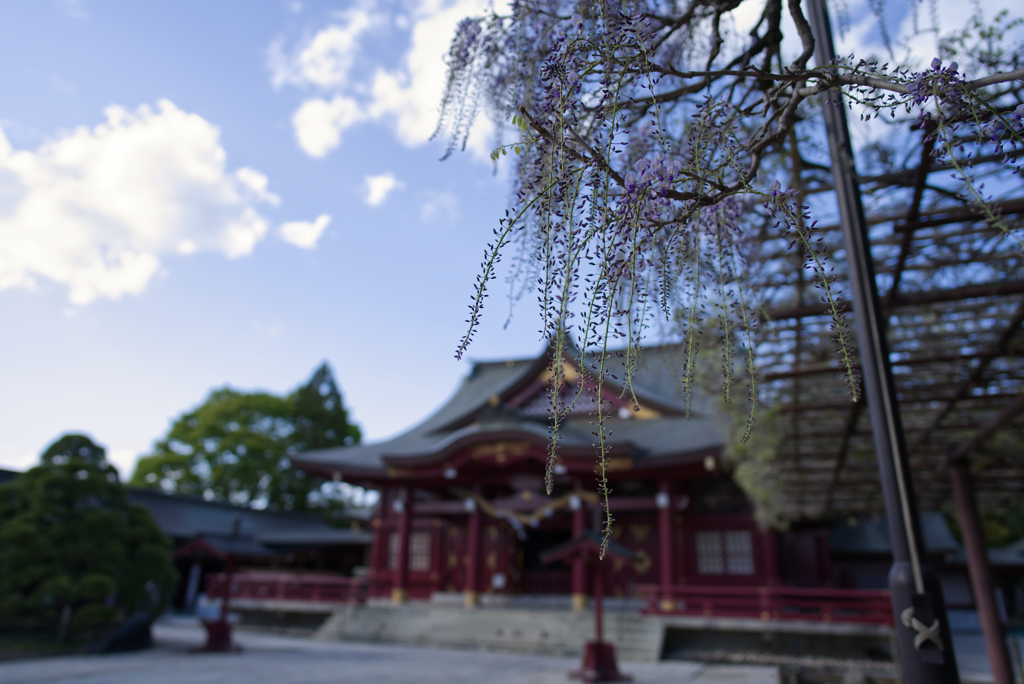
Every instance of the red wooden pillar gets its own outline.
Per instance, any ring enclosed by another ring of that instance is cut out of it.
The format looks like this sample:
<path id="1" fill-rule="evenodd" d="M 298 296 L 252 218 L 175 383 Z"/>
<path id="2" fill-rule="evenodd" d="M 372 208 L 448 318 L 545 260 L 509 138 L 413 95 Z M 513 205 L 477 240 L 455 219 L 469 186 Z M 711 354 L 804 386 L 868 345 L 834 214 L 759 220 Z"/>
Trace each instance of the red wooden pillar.
<path id="1" fill-rule="evenodd" d="M 464 605 L 468 608 L 478 606 L 479 598 L 479 583 L 482 547 L 481 542 L 481 514 L 475 498 L 467 498 L 464 503 L 469 510 L 469 518 L 467 528 L 466 563 L 466 572 L 464 586 Z M 474 494 L 480 494 L 480 486 L 476 485 L 473 490 Z"/>
<path id="2" fill-rule="evenodd" d="M 778 543 L 778 535 L 772 528 L 768 527 L 760 531 L 762 554 L 762 566 L 761 573 L 764 578 L 764 582 L 766 586 L 776 586 L 780 584 L 779 558 Z"/>
<path id="3" fill-rule="evenodd" d="M 504 525 L 497 528 L 498 533 L 496 553 L 497 557 L 497 574 L 503 578 L 500 583 L 495 583 L 493 574 L 491 588 L 497 593 L 509 593 L 513 582 L 513 570 L 512 565 L 514 557 L 514 546 L 510 547 L 510 537 L 508 529 Z"/>
<path id="4" fill-rule="evenodd" d="M 674 559 L 671 496 L 672 492 L 671 481 L 663 478 L 659 483 L 659 489 L 655 499 L 658 513 L 659 555 L 659 582 L 662 587 L 668 587 L 674 585 L 673 557 Z M 674 601 L 667 595 L 662 597 L 660 608 L 664 611 L 672 611 L 675 607 Z"/>
<path id="5" fill-rule="evenodd" d="M 594 558 L 593 563 L 594 606 L 595 626 L 595 641 L 599 642 L 603 642 L 603 611 L 602 613 L 603 599 L 604 575 L 606 568 L 598 558 Z"/>
<path id="6" fill-rule="evenodd" d="M 951 461 L 949 467 L 962 535 L 967 557 L 969 576 L 975 603 L 981 625 L 988 657 L 996 684 L 1013 684 L 1013 678 L 1004 630 L 996 606 L 994 584 L 983 541 L 981 525 L 966 459 L 960 458 Z"/>
<path id="7" fill-rule="evenodd" d="M 389 505 L 393 493 L 389 488 L 385 488 L 381 493 L 380 499 L 375 507 L 374 516 L 371 522 L 372 540 L 369 552 L 369 569 L 368 576 L 371 581 L 369 586 L 374 587 L 378 579 L 386 575 L 387 568 L 388 540 L 388 535 L 384 532 L 383 519 L 385 515 L 385 506 Z"/>
<path id="8" fill-rule="evenodd" d="M 227 558 L 225 572 L 225 587 L 224 594 L 221 606 L 220 619 L 221 622 L 227 624 L 230 611 L 230 601 L 232 586 L 236 564 L 236 555 L 230 554 Z"/>
<path id="9" fill-rule="evenodd" d="M 587 565 L 585 557 L 577 556 L 571 560 L 571 577 L 572 607 L 577 611 L 584 610 L 587 605 L 587 590 L 586 585 Z M 585 515 L 583 498 L 579 496 L 579 488 L 571 497 L 569 502 L 572 518 L 572 538 L 578 538 L 585 530 Z"/>
<path id="10" fill-rule="evenodd" d="M 413 502 L 412 488 L 407 486 L 401 488 L 399 493 L 393 501 L 393 509 L 397 516 L 397 529 L 398 541 L 396 553 L 396 561 L 393 575 L 394 579 L 391 594 L 392 603 L 404 603 L 408 597 L 408 554 Z"/>
<path id="11" fill-rule="evenodd" d="M 676 555 L 674 559 L 676 570 L 676 576 L 673 583 L 680 585 L 686 585 L 689 580 L 689 566 L 690 560 L 688 556 L 693 545 L 687 534 L 684 515 L 680 513 L 674 513 L 672 517 L 674 525 L 673 536 L 676 547 Z"/>

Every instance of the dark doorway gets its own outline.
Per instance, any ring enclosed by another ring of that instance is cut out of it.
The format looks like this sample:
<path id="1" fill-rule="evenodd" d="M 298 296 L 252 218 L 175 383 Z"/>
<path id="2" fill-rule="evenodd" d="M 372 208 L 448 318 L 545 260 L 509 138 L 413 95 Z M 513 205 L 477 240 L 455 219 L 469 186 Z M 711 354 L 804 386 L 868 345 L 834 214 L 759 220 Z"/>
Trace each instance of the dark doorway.
<path id="1" fill-rule="evenodd" d="M 521 546 L 523 555 L 522 576 L 520 592 L 524 594 L 556 594 L 567 595 L 571 593 L 571 566 L 560 561 L 545 565 L 540 561 L 540 554 L 571 539 L 571 532 L 567 529 L 553 529 L 551 530 L 529 530 Z"/>

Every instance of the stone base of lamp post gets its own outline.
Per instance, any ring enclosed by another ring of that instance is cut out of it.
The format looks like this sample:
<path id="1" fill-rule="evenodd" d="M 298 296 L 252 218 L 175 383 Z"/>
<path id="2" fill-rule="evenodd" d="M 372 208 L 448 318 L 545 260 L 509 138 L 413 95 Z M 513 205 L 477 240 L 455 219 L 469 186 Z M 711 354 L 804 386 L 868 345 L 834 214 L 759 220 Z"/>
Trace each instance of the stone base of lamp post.
<path id="1" fill-rule="evenodd" d="M 613 645 L 607 642 L 593 640 L 586 642 L 583 655 L 582 669 L 570 672 L 570 678 L 586 682 L 627 682 L 632 681 L 633 677 L 620 673 L 618 669 Z"/>

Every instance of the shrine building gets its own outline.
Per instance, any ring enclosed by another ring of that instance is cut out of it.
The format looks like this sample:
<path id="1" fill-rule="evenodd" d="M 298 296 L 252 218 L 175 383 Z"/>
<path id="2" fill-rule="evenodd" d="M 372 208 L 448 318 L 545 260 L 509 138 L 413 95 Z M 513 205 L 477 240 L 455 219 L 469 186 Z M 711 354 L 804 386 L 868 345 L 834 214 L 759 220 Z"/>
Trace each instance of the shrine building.
<path id="1" fill-rule="evenodd" d="M 588 572 L 582 563 L 543 565 L 542 553 L 604 523 L 596 479 L 595 412 L 599 398 L 592 368 L 582 368 L 566 355 L 558 400 L 568 415 L 559 427 L 553 493 L 544 494 L 544 476 L 550 441 L 551 349 L 534 359 L 476 363 L 451 400 L 420 424 L 387 442 L 306 452 L 293 459 L 294 465 L 310 473 L 378 490 L 381 496 L 372 523 L 373 540 L 368 571 L 370 596 L 395 602 L 460 593 L 468 606 L 524 595 L 564 595 L 577 610 L 586 606 Z M 636 554 L 633 560 L 601 563 L 609 596 L 635 598 L 643 585 L 746 587 L 773 586 L 796 578 L 802 584 L 827 585 L 827 536 L 824 529 L 781 534 L 757 527 L 749 500 L 731 480 L 722 461 L 726 426 L 704 405 L 694 404 L 689 413 L 679 385 L 678 347 L 647 348 L 631 381 L 637 404 L 621 389 L 625 373 L 621 361 L 607 376 L 600 399 L 607 408 L 608 475 L 614 540 Z M 806 557 L 797 563 L 784 562 L 787 548 Z M 670 591 L 659 601 L 671 610 Z"/>

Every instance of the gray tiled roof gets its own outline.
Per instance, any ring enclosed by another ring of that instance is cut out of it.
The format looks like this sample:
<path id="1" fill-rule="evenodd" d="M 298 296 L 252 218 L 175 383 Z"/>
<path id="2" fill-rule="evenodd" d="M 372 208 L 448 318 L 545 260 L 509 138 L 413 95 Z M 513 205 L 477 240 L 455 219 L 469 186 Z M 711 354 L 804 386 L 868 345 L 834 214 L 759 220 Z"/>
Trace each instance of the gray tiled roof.
<path id="1" fill-rule="evenodd" d="M 129 496 L 132 501 L 147 508 L 164 534 L 177 540 L 191 540 L 200 535 L 222 550 L 249 555 L 262 555 L 276 552 L 269 547 L 296 546 L 314 546 L 334 544 L 369 544 L 371 535 L 332 527 L 319 516 L 311 513 L 263 511 L 221 502 L 207 501 L 197 497 L 167 494 L 159 491 L 139 488 L 129 488 Z"/>
<path id="2" fill-rule="evenodd" d="M 990 564 L 994 566 L 1015 566 L 1020 567 L 1024 566 L 1024 538 L 1008 545 L 1000 547 L 990 547 L 986 551 Z M 948 557 L 948 562 L 955 563 L 966 564 L 966 553 L 962 547 Z"/>
<path id="3" fill-rule="evenodd" d="M 471 436 L 513 431 L 545 441 L 549 439 L 546 422 L 505 407 L 497 411 L 489 407 L 489 399 L 496 395 L 500 397 L 530 381 L 546 357 L 547 351 L 540 357 L 512 361 L 478 362 L 450 399 L 426 420 L 398 436 L 382 442 L 306 452 L 293 459 L 296 465 L 340 470 L 377 471 L 385 468 L 385 460 L 427 456 L 443 450 L 446 446 Z M 633 377 L 633 388 L 641 402 L 653 405 L 664 413 L 662 418 L 647 420 L 610 418 L 608 422 L 611 445 L 629 446 L 629 451 L 640 460 L 720 448 L 724 443 L 724 423 L 711 415 L 709 399 L 694 398 L 689 419 L 685 417 L 686 407 L 679 378 L 680 348 L 671 346 L 646 349 Z M 559 442 L 566 448 L 590 448 L 595 440 L 589 416 L 579 416 L 562 424 Z M 620 387 L 624 380 L 624 359 L 614 357 L 610 359 L 608 382 Z M 594 357 L 588 354 L 583 363 L 588 367 L 594 363 Z"/>
<path id="4" fill-rule="evenodd" d="M 830 529 L 829 548 L 833 553 L 850 554 L 891 554 L 890 538 L 886 518 L 882 516 L 874 519 L 863 519 L 837 523 Z M 943 554 L 945 563 L 966 565 L 966 555 L 963 547 L 953 535 L 942 513 L 937 511 L 921 511 L 920 518 L 925 550 L 930 553 Z M 998 566 L 1024 566 L 1024 538 L 1003 547 L 990 547 L 986 551 L 990 564 Z"/>
<path id="5" fill-rule="evenodd" d="M 879 554 L 887 554 L 891 552 L 890 538 L 887 521 L 884 515 L 874 519 L 860 519 L 837 523 L 831 528 L 829 538 L 829 548 L 834 553 Z M 937 511 L 921 511 L 920 520 L 925 550 L 931 553 L 948 553 L 961 551 L 962 547 L 952 534 L 942 514 Z"/>

